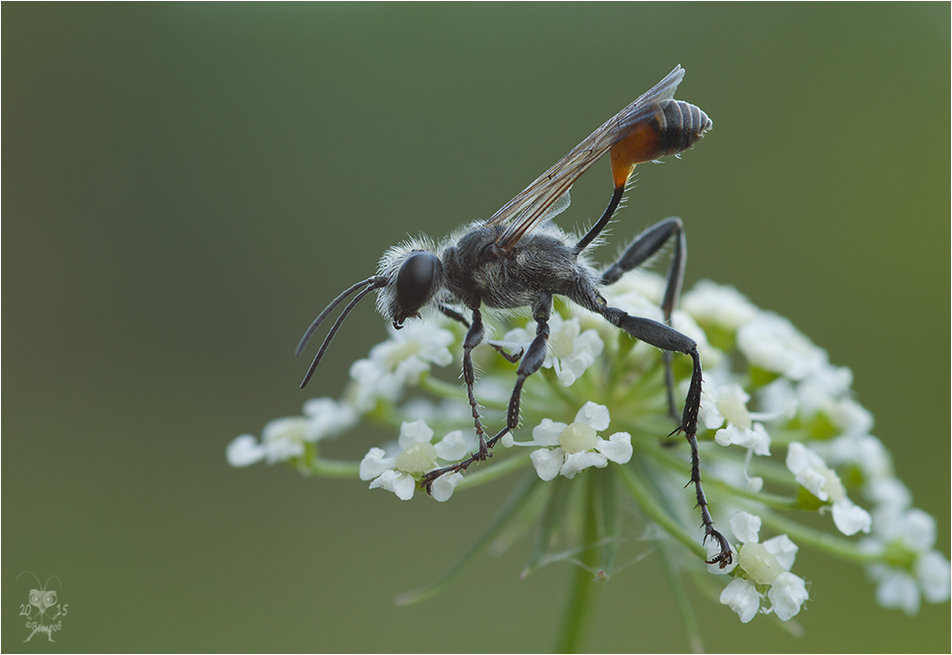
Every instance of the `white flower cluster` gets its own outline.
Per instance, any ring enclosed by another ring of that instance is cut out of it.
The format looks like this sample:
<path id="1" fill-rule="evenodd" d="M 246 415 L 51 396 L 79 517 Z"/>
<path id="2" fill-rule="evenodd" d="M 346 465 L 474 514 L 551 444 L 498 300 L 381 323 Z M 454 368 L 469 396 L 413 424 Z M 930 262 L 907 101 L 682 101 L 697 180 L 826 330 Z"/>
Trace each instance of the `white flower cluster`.
<path id="1" fill-rule="evenodd" d="M 744 624 L 751 621 L 758 612 L 772 613 L 785 622 L 797 614 L 808 597 L 804 580 L 790 571 L 793 565 L 798 548 L 785 534 L 774 537 L 762 543 L 758 540 L 762 519 L 746 512 L 737 512 L 729 521 L 732 532 L 742 544 L 731 567 L 724 569 L 709 564 L 709 571 L 717 575 L 735 572 L 734 579 L 725 587 L 720 596 L 720 602 L 730 607 Z M 735 568 L 742 572 L 738 575 Z"/>
<path id="2" fill-rule="evenodd" d="M 821 511 L 830 508 L 835 527 L 845 535 L 872 534 L 860 543 L 864 550 L 885 555 L 899 547 L 904 553 L 897 566 L 881 563 L 868 567 L 871 577 L 878 581 L 877 600 L 882 606 L 916 612 L 922 596 L 929 602 L 945 602 L 950 596 L 949 561 L 935 549 L 934 519 L 911 506 L 911 494 L 894 475 L 890 456 L 880 440 L 870 434 L 873 424 L 872 415 L 849 395 L 853 377 L 849 369 L 830 365 L 826 352 L 814 345 L 785 318 L 757 309 L 734 289 L 703 282 L 685 295 L 682 305 L 703 325 L 734 334 L 736 346 L 752 368 L 766 372 L 774 378 L 754 391 L 761 413 L 748 412 L 746 406 L 751 397 L 741 388 L 721 383 L 732 378 L 719 369 L 707 369 L 701 418 L 709 429 L 720 428 L 714 438 L 719 445 L 737 445 L 747 449 L 744 476 L 749 491 L 759 491 L 764 481 L 746 475 L 753 455 L 769 456 L 771 441 L 766 425 L 782 429 L 794 425 L 809 426 L 803 437 L 820 437 L 786 443 L 785 464 L 798 484 L 817 499 Z M 753 604 L 750 590 L 735 579 L 722 597 L 745 621 Z M 860 476 L 859 493 L 874 507 L 869 512 L 849 499 L 838 471 Z M 746 588 L 747 595 L 735 592 Z"/>
<path id="3" fill-rule="evenodd" d="M 432 323 L 424 322 L 410 322 L 399 331 L 388 325 L 389 339 L 373 347 L 368 356 L 353 363 L 349 373 L 355 383 L 352 387 L 352 403 L 361 411 L 369 411 L 382 398 L 391 401 L 397 400 L 406 386 L 415 384 L 431 365 L 446 366 L 454 360 L 449 348 L 455 339 L 453 333 Z"/>
<path id="4" fill-rule="evenodd" d="M 672 326 L 696 340 L 704 369 L 698 437 L 704 481 L 717 483 L 707 494 L 715 520 L 726 521 L 738 543 L 733 564 L 728 568 L 709 567 L 712 573 L 732 576 L 719 598 L 746 623 L 762 612 L 786 621 L 797 615 L 808 598 L 806 582 L 791 571 L 798 546 L 823 548 L 824 541 L 786 526 L 781 535 L 759 542 L 760 527 L 790 507 L 829 514 L 843 544 L 835 554 L 855 552 L 854 561 L 867 563 L 880 605 L 915 613 L 922 599 L 935 603 L 950 599 L 950 562 L 936 548 L 935 520 L 912 506 L 911 493 L 895 475 L 888 451 L 872 433 L 872 415 L 851 396 L 852 373 L 830 364 L 828 356 L 785 319 L 756 307 L 735 289 L 703 281 L 686 294 L 672 316 Z M 501 440 L 492 459 L 467 470 L 511 470 L 531 466 L 540 483 L 582 475 L 611 475 L 613 470 L 649 470 L 656 489 L 682 488 L 687 470 L 684 452 L 661 447 L 658 440 L 671 428 L 662 358 L 653 348 L 637 343 L 593 313 L 573 306 L 552 313 L 545 370 L 529 378 L 521 391 L 521 427 Z M 338 401 L 323 397 L 305 404 L 304 415 L 268 422 L 260 439 L 244 434 L 228 445 L 226 456 L 232 466 L 291 461 L 319 473 L 323 454 L 308 445 L 347 431 L 362 417 L 400 430 L 396 441 L 370 449 L 359 463 L 348 464 L 354 476 L 409 501 L 426 473 L 463 460 L 478 447 L 463 383 L 438 380 L 434 368 L 452 365 L 465 327 L 443 321 L 410 321 L 350 368 L 350 383 Z M 476 359 L 481 369 L 474 389 L 487 430 L 503 423 L 514 378 L 513 365 L 484 346 Z M 665 282 L 658 275 L 629 274 L 604 291 L 608 302 L 636 315 L 665 320 L 659 308 Z M 657 510 L 668 512 L 689 541 L 697 537 L 693 493 L 672 497 L 661 491 Z M 504 338 L 492 343 L 511 353 L 523 352 L 535 336 L 535 323 L 530 320 L 518 326 L 508 324 Z M 464 477 L 457 471 L 435 479 L 430 492 L 437 501 L 449 500 Z M 677 402 L 686 396 L 688 368 L 680 355 L 673 356 Z M 497 476 L 485 475 L 467 482 L 479 483 Z M 531 429 L 532 440 L 516 440 Z"/>
<path id="5" fill-rule="evenodd" d="M 900 566 L 878 563 L 870 566 L 868 570 L 871 577 L 878 582 L 876 597 L 878 602 L 885 607 L 904 610 L 907 614 L 916 614 L 920 605 L 920 597 L 934 604 L 950 599 L 950 563 L 935 547 L 936 535 L 936 523 L 933 517 L 916 508 L 906 508 L 890 514 L 877 514 L 874 535 L 860 544 L 869 552 L 880 554 L 893 549 L 899 550 L 906 566 Z"/>
<path id="6" fill-rule="evenodd" d="M 538 448 L 529 455 L 540 479 L 549 481 L 560 475 L 571 479 L 584 469 L 591 467 L 604 468 L 611 461 L 621 465 L 627 463 L 632 457 L 631 435 L 626 432 L 613 433 L 608 439 L 600 438 L 597 433 L 606 430 L 611 422 L 607 407 L 588 401 L 577 413 L 574 422 L 568 425 L 545 418 L 533 430 L 533 440 L 528 442 L 515 442 L 509 434 L 503 444 Z"/>
<path id="7" fill-rule="evenodd" d="M 562 386 L 571 386 L 596 360 L 603 350 L 604 343 L 595 329 L 582 330 L 579 318 L 563 319 L 560 314 L 554 313 L 549 322 L 550 331 L 547 354 L 542 366 L 554 370 Z M 525 351 L 535 336 L 535 331 L 527 328 L 518 328 L 508 332 L 503 339 L 495 343 L 512 352 Z"/>
<path id="8" fill-rule="evenodd" d="M 303 409 L 305 416 L 281 418 L 272 421 L 265 425 L 260 442 L 251 434 L 241 435 L 233 440 L 226 449 L 226 457 L 229 464 L 236 467 L 245 467 L 265 459 L 269 464 L 304 456 L 306 443 L 315 443 L 325 438 L 337 436 L 357 424 L 358 414 L 352 407 L 329 398 L 317 398 L 306 402 Z"/>
<path id="9" fill-rule="evenodd" d="M 413 497 L 418 478 L 428 472 L 466 457 L 476 446 L 475 438 L 460 431 L 451 432 L 436 443 L 431 443 L 434 433 L 423 420 L 412 422 L 405 422 L 401 425 L 399 438 L 396 444 L 388 449 L 372 448 L 360 463 L 359 476 L 361 480 L 371 480 L 370 488 L 382 488 L 392 492 L 403 501 Z M 432 486 L 431 494 L 437 500 L 443 502 L 449 499 L 463 476 L 459 473 L 451 473 L 438 478 Z"/>
<path id="10" fill-rule="evenodd" d="M 860 531 L 869 533 L 871 525 L 871 515 L 853 503 L 846 495 L 845 488 L 836 473 L 826 465 L 823 459 L 800 443 L 794 442 L 789 445 L 786 461 L 787 467 L 794 475 L 797 481 L 821 501 L 830 501 L 832 505 L 832 512 L 835 525 L 843 534 L 852 535 Z"/>

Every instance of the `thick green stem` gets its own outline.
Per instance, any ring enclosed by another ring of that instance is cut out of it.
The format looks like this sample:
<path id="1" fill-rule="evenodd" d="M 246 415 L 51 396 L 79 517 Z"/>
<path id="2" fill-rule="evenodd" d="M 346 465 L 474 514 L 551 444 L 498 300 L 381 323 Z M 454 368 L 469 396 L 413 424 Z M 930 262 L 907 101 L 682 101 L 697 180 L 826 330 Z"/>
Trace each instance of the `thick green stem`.
<path id="1" fill-rule="evenodd" d="M 675 555 L 665 548 L 659 548 L 658 552 L 664 565 L 665 572 L 683 623 L 691 652 L 700 653 L 704 652 L 700 628 L 694 611 L 687 593 L 684 587 L 681 571 L 677 570 L 676 559 Z"/>
<path id="2" fill-rule="evenodd" d="M 570 594 L 561 625 L 561 633 L 556 648 L 557 652 L 569 653 L 582 652 L 582 645 L 588 630 L 594 610 L 596 587 L 593 571 L 598 568 L 598 549 L 597 544 L 600 540 L 598 532 L 598 502 L 594 471 L 590 471 L 586 481 L 585 519 L 583 533 L 583 542 L 587 547 L 579 553 L 581 566 L 577 567 L 572 583 Z"/>
<path id="3" fill-rule="evenodd" d="M 629 466 L 622 466 L 617 468 L 622 474 L 622 480 L 637 501 L 643 512 L 671 536 L 684 545 L 690 550 L 702 557 L 706 558 L 707 554 L 702 544 L 679 525 L 657 501 L 647 488 Z"/>

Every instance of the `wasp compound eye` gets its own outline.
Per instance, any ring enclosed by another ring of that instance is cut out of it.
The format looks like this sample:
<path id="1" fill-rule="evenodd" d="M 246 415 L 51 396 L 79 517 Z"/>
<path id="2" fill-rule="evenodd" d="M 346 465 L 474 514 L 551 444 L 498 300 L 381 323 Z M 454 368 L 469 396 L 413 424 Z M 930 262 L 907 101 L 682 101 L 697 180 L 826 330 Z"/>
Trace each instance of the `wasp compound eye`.
<path id="1" fill-rule="evenodd" d="M 419 251 L 409 256 L 399 269 L 396 280 L 396 295 L 398 304 L 404 316 L 413 316 L 432 296 L 438 286 L 438 282 L 442 272 L 442 265 L 438 257 L 432 253 L 424 251 Z"/>

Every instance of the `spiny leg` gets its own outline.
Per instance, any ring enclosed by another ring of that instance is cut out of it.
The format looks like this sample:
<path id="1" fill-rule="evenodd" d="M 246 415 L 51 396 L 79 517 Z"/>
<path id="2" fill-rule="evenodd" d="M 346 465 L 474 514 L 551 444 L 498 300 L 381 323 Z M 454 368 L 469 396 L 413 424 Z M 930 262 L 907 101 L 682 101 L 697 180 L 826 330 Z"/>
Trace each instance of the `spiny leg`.
<path id="1" fill-rule="evenodd" d="M 491 450 L 503 436 L 517 427 L 519 419 L 519 411 L 522 388 L 527 377 L 538 370 L 545 360 L 547 339 L 549 335 L 548 321 L 552 306 L 552 294 L 541 294 L 533 304 L 533 317 L 537 324 L 536 335 L 521 360 L 517 372 L 517 379 L 512 392 L 507 414 L 507 425 L 484 445 L 481 436 L 480 443 L 480 450 L 456 464 L 431 471 L 422 478 L 421 486 L 430 494 L 433 482 L 444 474 L 465 471 L 473 462 L 482 460 L 491 455 Z M 474 325 L 479 313 L 474 311 Z M 465 344 L 464 346 L 464 374 L 465 372 Z M 482 453 L 485 446 L 486 454 Z M 474 402 L 471 395 L 471 404 Z"/>
<path id="2" fill-rule="evenodd" d="M 733 557 L 730 545 L 726 538 L 714 528 L 701 481 L 699 455 L 696 437 L 702 385 L 702 370 L 696 343 L 688 337 L 666 325 L 650 319 L 632 316 L 620 309 L 595 303 L 600 313 L 613 324 L 624 330 L 633 337 L 669 352 L 679 352 L 692 357 L 693 367 L 690 384 L 680 424 L 671 434 L 683 433 L 690 447 L 691 453 L 691 477 L 688 484 L 693 483 L 705 533 L 705 542 L 709 537 L 714 539 L 719 543 L 720 552 L 707 562 L 713 564 L 718 562 L 722 569 L 730 564 Z"/>
<path id="3" fill-rule="evenodd" d="M 480 459 L 485 459 L 489 453 L 485 439 L 485 433 L 480 418 L 478 402 L 475 397 L 474 387 L 475 383 L 475 375 L 471 352 L 482 341 L 484 334 L 483 324 L 480 311 L 473 308 L 472 321 L 464 338 L 462 368 L 464 381 L 466 385 L 468 398 L 470 404 L 479 446 L 478 453 Z"/>
<path id="4" fill-rule="evenodd" d="M 676 217 L 669 217 L 648 228 L 634 239 L 617 261 L 602 272 L 601 285 L 608 285 L 614 283 L 626 272 L 634 269 L 643 264 L 662 249 L 669 239 L 674 238 L 674 246 L 668 271 L 666 277 L 666 287 L 661 306 L 666 324 L 671 325 L 671 316 L 680 296 L 686 260 L 686 241 L 682 221 Z M 669 414 L 677 421 L 671 353 L 666 351 L 664 355 Z"/>

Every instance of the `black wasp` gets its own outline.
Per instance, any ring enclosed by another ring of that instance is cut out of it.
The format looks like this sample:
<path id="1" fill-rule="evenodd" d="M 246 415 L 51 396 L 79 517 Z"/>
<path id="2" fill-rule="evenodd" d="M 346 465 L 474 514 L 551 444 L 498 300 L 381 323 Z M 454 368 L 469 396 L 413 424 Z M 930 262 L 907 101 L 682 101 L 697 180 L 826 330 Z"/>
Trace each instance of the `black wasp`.
<path id="1" fill-rule="evenodd" d="M 543 365 L 554 295 L 561 295 L 601 316 L 633 337 L 666 351 L 669 405 L 676 420 L 669 353 L 682 353 L 692 358 L 693 372 L 677 432 L 683 433 L 691 449 L 691 475 L 706 536 L 719 542 L 720 552 L 709 561 L 725 567 L 733 560 L 729 542 L 714 528 L 701 482 L 696 436 L 703 370 L 695 342 L 668 325 L 681 290 L 686 254 L 685 234 L 679 218 L 664 219 L 635 238 L 618 260 L 600 272 L 588 263 L 585 251 L 614 215 L 636 164 L 683 152 L 712 128 L 712 122 L 699 107 L 672 98 L 685 73 L 680 66 L 592 133 L 486 221 L 469 225 L 434 248 L 421 240 L 388 249 L 379 262 L 378 273 L 346 289 L 319 314 L 303 336 L 296 351 L 299 355 L 318 326 L 339 303 L 356 291 L 327 334 L 300 387 L 304 388 L 346 316 L 363 297 L 376 289 L 378 310 L 399 329 L 407 318 L 419 318 L 421 308 L 432 307 L 468 327 L 463 344 L 463 374 L 479 443 L 478 451 L 459 463 L 427 473 L 420 482 L 427 491 L 441 474 L 465 471 L 473 462 L 485 460 L 498 440 L 518 426 L 521 391 L 527 378 Z M 529 307 L 536 326 L 535 338 L 524 352 L 510 354 L 498 348 L 509 361 L 519 362 L 504 427 L 490 438 L 483 429 L 474 392 L 475 377 L 471 352 L 485 337 L 480 307 L 504 309 Z M 662 306 L 665 323 L 631 315 L 608 304 L 599 291 L 658 252 L 671 239 L 674 245 Z M 549 220 L 569 206 L 569 189 L 579 177 L 608 152 L 615 189 L 603 215 L 580 240 L 562 231 Z M 453 306 L 467 309 L 469 319 Z"/>

